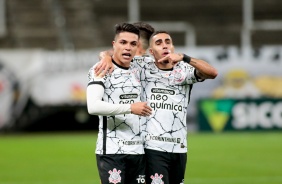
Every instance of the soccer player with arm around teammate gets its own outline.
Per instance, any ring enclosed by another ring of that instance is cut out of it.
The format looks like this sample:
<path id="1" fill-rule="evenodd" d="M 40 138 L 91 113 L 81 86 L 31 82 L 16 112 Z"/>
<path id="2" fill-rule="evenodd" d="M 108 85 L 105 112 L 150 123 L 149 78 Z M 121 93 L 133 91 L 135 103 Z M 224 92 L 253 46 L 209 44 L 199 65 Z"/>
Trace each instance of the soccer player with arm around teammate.
<path id="1" fill-rule="evenodd" d="M 122 23 L 124 24 L 117 24 L 115 28 L 115 37 L 113 43 L 113 52 L 112 61 L 114 64 L 113 72 L 102 77 L 96 76 L 91 68 L 88 75 L 89 79 L 87 90 L 87 106 L 89 114 L 99 115 L 99 130 L 95 153 L 96 153 L 97 164 L 100 177 L 102 184 L 115 183 L 120 183 L 124 184 L 131 183 L 138 183 L 138 180 L 145 180 L 145 166 L 143 142 L 141 135 L 141 131 L 140 116 L 147 116 L 151 114 L 151 108 L 144 102 L 140 102 L 141 88 L 140 82 L 136 79 L 135 74 L 139 70 L 131 65 L 131 61 L 136 52 L 139 38 L 139 30 L 132 24 Z"/>

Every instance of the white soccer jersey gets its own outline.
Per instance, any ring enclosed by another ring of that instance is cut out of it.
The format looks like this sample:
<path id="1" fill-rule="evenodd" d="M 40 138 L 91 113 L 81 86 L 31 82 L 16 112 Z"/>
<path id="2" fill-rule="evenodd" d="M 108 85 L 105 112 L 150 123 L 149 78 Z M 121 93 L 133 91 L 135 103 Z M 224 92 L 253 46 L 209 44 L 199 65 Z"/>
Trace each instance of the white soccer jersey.
<path id="1" fill-rule="evenodd" d="M 96 154 L 144 154 L 143 143 L 141 136 L 140 120 L 139 116 L 132 114 L 123 114 L 121 115 L 117 115 L 99 116 L 99 130 L 97 142 L 96 147 Z M 88 86 L 98 84 L 104 86 L 105 91 L 104 92 L 103 101 L 113 104 L 131 104 L 136 102 L 140 102 L 141 88 L 140 81 L 137 80 L 135 74 L 138 69 L 131 66 L 129 69 L 123 68 L 115 64 L 115 68 L 112 74 L 108 74 L 102 78 L 94 76 L 93 67 L 94 69 L 95 65 L 91 68 L 88 75 L 89 79 Z"/>
<path id="2" fill-rule="evenodd" d="M 199 81 L 195 75 L 195 68 L 188 64 L 182 61 L 176 64 L 172 70 L 161 70 L 154 64 L 154 60 L 148 57 L 134 57 L 134 63 L 140 67 L 141 72 L 139 77 L 143 88 L 143 101 L 147 101 L 153 111 L 152 115 L 146 119 L 146 125 L 144 130 L 145 146 L 146 149 L 151 149 L 165 152 L 180 153 L 187 153 L 187 129 L 186 120 L 187 108 L 189 101 L 192 84 Z"/>

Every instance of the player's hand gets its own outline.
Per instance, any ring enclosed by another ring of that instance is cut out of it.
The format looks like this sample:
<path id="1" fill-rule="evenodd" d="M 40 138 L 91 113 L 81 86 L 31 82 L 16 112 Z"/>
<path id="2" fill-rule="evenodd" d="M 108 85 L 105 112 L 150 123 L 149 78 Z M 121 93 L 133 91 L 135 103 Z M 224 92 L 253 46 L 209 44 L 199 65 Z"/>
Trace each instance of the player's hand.
<path id="1" fill-rule="evenodd" d="M 173 65 L 174 65 L 180 61 L 184 60 L 183 59 L 183 54 L 173 53 L 171 53 L 162 58 L 157 61 L 161 63 L 163 62 L 168 63 L 169 63 Z"/>
<path id="2" fill-rule="evenodd" d="M 132 114 L 135 114 L 141 116 L 150 116 L 152 114 L 152 110 L 147 104 L 147 102 L 137 102 L 132 104 L 131 105 L 131 110 Z"/>
<path id="3" fill-rule="evenodd" d="M 95 75 L 98 76 L 102 77 L 106 75 L 108 73 L 106 72 L 111 73 L 112 73 L 114 68 L 114 65 L 113 65 L 111 56 L 106 56 L 104 57 L 103 57 L 94 69 Z"/>

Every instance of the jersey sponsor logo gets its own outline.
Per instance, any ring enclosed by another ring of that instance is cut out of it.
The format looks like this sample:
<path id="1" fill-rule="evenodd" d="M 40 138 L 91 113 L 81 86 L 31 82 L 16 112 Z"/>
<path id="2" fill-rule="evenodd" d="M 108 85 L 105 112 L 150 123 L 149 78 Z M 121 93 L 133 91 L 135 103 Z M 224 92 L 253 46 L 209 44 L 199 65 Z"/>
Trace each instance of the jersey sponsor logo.
<path id="1" fill-rule="evenodd" d="M 164 184 L 163 180 L 162 182 L 163 175 L 161 173 L 160 175 L 157 173 L 154 174 L 156 175 L 151 175 L 150 177 L 152 180 L 151 184 Z"/>
<path id="2" fill-rule="evenodd" d="M 174 95 L 175 93 L 175 91 L 173 90 L 158 88 L 152 88 L 151 91 L 153 93 L 158 93 L 170 95 Z"/>
<path id="3" fill-rule="evenodd" d="M 182 106 L 177 104 L 171 103 L 172 104 L 167 103 L 157 102 L 151 102 L 150 105 L 151 108 L 155 110 L 158 109 L 172 110 L 182 112 L 183 108 Z"/>
<path id="4" fill-rule="evenodd" d="M 108 173 L 110 174 L 109 179 L 109 183 L 113 183 L 116 184 L 121 182 L 121 176 L 120 175 L 121 171 L 116 169 L 115 167 L 112 172 L 112 170 L 111 169 Z"/>
<path id="5" fill-rule="evenodd" d="M 134 100 L 122 100 L 124 101 L 120 101 L 119 104 L 133 104 L 134 102 Z"/>
<path id="6" fill-rule="evenodd" d="M 129 146 L 134 145 L 142 145 L 143 143 L 144 142 L 140 140 L 134 141 L 119 140 L 118 143 L 119 147 L 121 147 L 125 145 Z"/>
<path id="7" fill-rule="evenodd" d="M 136 179 L 137 181 L 137 183 L 145 183 L 145 175 L 138 175 L 140 176 Z"/>
<path id="8" fill-rule="evenodd" d="M 123 94 L 118 97 L 121 99 L 136 99 L 138 96 L 138 94 Z"/>
<path id="9" fill-rule="evenodd" d="M 181 138 L 173 138 L 167 137 L 155 136 L 148 134 L 147 134 L 145 138 L 146 140 L 147 141 L 152 140 L 166 142 L 170 142 L 177 143 L 177 144 L 181 142 Z"/>
<path id="10" fill-rule="evenodd" d="M 136 102 L 133 100 L 138 98 L 138 94 L 134 93 L 136 94 L 123 94 L 119 96 L 120 99 L 119 104 L 132 104 Z"/>
<path id="11" fill-rule="evenodd" d="M 182 105 L 178 104 L 171 103 L 167 103 L 168 98 L 169 99 L 168 95 L 174 95 L 175 93 L 175 91 L 174 90 L 164 89 L 156 88 L 152 88 L 151 91 L 153 93 L 151 96 L 150 101 L 151 99 L 150 106 L 151 108 L 155 110 L 158 109 L 170 110 L 182 112 L 183 108 Z"/>

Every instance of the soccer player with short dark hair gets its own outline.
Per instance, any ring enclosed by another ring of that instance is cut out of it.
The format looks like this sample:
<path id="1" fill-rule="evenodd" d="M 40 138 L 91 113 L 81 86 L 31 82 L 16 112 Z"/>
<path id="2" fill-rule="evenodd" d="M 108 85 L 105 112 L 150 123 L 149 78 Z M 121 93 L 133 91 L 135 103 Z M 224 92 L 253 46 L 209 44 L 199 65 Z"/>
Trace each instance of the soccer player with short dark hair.
<path id="1" fill-rule="evenodd" d="M 149 51 L 154 60 L 145 57 L 145 62 L 135 62 L 139 65 L 140 71 L 140 79 L 143 90 L 143 100 L 146 100 L 153 110 L 152 115 L 146 118 L 146 127 L 144 131 L 145 145 L 145 153 L 147 165 L 146 170 L 146 183 L 153 183 L 159 181 L 169 184 L 184 183 L 184 179 L 187 157 L 187 126 L 186 119 L 191 90 L 194 83 L 201 82 L 207 79 L 214 79 L 217 75 L 217 70 L 204 61 L 186 56 L 188 55 L 174 53 L 174 46 L 170 34 L 165 31 L 158 31 L 153 33 L 150 39 L 150 46 Z"/>
<path id="2" fill-rule="evenodd" d="M 131 66 L 132 60 L 137 50 L 139 35 L 139 30 L 133 24 L 124 23 L 122 24 L 117 24 L 115 28 L 115 37 L 113 43 L 113 51 L 112 62 L 114 63 L 113 72 L 102 77 L 94 75 L 93 68 L 90 69 L 88 74 L 89 80 L 87 90 L 87 106 L 89 114 L 99 115 L 99 129 L 98 138 L 96 146 L 96 156 L 98 169 L 102 184 L 112 183 L 131 184 L 145 180 L 145 164 L 143 142 L 141 135 L 141 131 L 140 116 L 146 116 L 151 114 L 151 108 L 144 102 L 140 102 L 141 86 L 134 73 L 138 72 L 138 68 Z"/>

